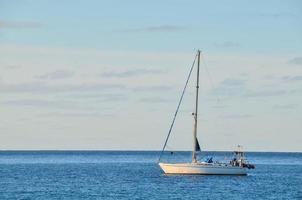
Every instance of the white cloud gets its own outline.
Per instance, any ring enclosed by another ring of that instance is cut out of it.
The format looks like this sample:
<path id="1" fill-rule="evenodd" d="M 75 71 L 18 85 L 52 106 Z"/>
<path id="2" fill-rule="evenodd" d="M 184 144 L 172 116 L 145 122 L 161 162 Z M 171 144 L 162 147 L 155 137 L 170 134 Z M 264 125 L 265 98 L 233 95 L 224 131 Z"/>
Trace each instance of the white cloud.
<path id="1" fill-rule="evenodd" d="M 36 78 L 41 79 L 50 79 L 48 80 L 62 79 L 71 77 L 75 74 L 74 71 L 66 70 L 58 70 L 56 71 L 50 72 L 40 75 L 35 76 Z"/>

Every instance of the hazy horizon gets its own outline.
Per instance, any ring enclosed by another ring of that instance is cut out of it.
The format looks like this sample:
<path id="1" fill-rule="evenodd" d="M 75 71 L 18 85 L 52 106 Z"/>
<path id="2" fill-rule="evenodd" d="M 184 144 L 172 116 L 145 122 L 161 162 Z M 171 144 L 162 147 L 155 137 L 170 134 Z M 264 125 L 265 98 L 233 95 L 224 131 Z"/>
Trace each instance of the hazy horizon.
<path id="1" fill-rule="evenodd" d="M 154 152 L 159 153 L 163 150 L 131 150 L 113 149 L 82 149 L 84 150 L 78 149 L 10 149 L 8 150 L 4 149 L 0 149 L 0 152 Z M 258 150 L 260 151 L 243 151 L 246 153 L 295 153 L 293 154 L 298 153 L 298 154 L 302 153 L 301 151 L 264 151 Z M 234 151 L 230 150 L 205 150 L 207 149 L 203 150 L 200 152 L 228 152 L 232 153 Z M 172 151 L 174 152 L 192 152 L 189 150 L 175 150 L 177 151 Z M 172 150 L 169 151 L 165 150 L 165 152 L 169 153 Z M 234 150 L 236 149 L 235 147 Z"/>

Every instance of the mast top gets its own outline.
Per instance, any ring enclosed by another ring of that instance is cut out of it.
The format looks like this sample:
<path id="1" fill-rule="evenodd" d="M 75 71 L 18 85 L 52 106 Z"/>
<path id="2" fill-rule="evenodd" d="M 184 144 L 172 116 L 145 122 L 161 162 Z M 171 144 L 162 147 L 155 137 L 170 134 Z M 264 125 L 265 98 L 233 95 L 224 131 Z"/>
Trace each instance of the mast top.
<path id="1" fill-rule="evenodd" d="M 201 52 L 198 48 L 197 55 L 197 71 L 196 88 L 196 94 L 195 105 L 194 120 L 194 124 L 193 139 L 193 143 L 192 158 L 192 162 L 195 163 L 197 162 L 196 155 L 196 150 L 199 149 L 200 151 L 200 148 L 197 139 L 197 127 L 198 119 L 197 121 L 198 113 L 198 105 L 199 87 L 199 77 L 200 59 L 200 52 Z"/>

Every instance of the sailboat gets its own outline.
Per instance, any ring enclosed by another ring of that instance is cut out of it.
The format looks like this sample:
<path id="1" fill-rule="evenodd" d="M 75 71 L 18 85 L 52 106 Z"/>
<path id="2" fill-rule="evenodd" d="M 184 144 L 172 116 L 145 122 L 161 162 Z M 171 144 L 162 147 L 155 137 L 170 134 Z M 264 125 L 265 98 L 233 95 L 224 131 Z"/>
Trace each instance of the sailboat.
<path id="1" fill-rule="evenodd" d="M 198 50 L 193 63 L 190 70 L 188 77 L 175 113 L 166 139 L 163 148 L 159 157 L 158 163 L 161 168 L 165 174 L 193 175 L 247 175 L 247 169 L 252 169 L 256 167 L 252 164 L 249 164 L 245 158 L 244 153 L 241 147 L 239 146 L 238 150 L 234 151 L 234 156 L 228 163 L 216 161 L 210 158 L 205 161 L 199 161 L 197 158 L 197 154 L 200 150 L 200 146 L 197 139 L 198 115 L 199 79 L 200 57 L 202 51 Z M 197 58 L 197 71 L 196 88 L 195 111 L 192 115 L 194 116 L 193 146 L 192 155 L 192 161 L 188 163 L 167 163 L 161 162 L 161 159 L 169 138 L 179 109 L 193 69 L 195 64 Z"/>

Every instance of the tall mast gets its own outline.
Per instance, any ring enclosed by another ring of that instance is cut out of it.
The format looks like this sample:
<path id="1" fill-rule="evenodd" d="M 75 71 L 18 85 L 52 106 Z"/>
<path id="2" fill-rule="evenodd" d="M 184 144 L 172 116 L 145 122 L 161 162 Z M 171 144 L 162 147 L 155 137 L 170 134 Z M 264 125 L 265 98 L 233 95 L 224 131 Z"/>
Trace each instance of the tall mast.
<path id="1" fill-rule="evenodd" d="M 196 161 L 196 154 L 197 138 L 197 125 L 198 109 L 198 103 L 199 81 L 199 75 L 200 59 L 200 50 L 198 50 L 197 53 L 198 59 L 197 68 L 197 72 L 196 89 L 196 96 L 195 109 L 195 113 L 193 113 L 194 117 L 194 123 L 193 140 L 193 145 L 192 158 L 192 162 L 195 163 Z"/>

